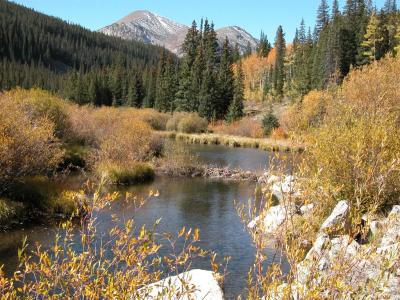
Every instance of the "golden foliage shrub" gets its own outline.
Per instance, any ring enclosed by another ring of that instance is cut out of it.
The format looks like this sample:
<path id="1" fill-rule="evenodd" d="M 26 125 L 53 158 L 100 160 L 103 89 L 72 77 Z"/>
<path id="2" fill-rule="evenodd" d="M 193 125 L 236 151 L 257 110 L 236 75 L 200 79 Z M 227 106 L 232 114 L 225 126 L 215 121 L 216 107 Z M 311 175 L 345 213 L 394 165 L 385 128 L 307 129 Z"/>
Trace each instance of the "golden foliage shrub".
<path id="1" fill-rule="evenodd" d="M 186 117 L 185 117 L 179 122 L 178 127 L 178 132 L 187 133 L 201 133 L 206 131 L 208 126 L 208 121 L 205 119 L 201 117 L 196 113 L 191 113 Z"/>
<path id="2" fill-rule="evenodd" d="M 374 64 L 352 72 L 346 80 L 342 88 L 335 99 L 328 102 L 328 111 L 323 124 L 315 129 L 309 131 L 306 163 L 310 169 L 311 173 L 318 178 L 318 182 L 324 190 L 329 192 L 334 199 L 345 198 L 352 202 L 358 212 L 376 212 L 397 202 L 400 195 L 400 120 L 399 100 L 400 86 L 397 80 L 400 76 L 399 60 L 388 58 L 378 64 Z"/>
<path id="3" fill-rule="evenodd" d="M 175 112 L 172 116 L 168 121 L 166 125 L 166 129 L 169 131 L 177 131 L 178 129 L 178 125 L 181 120 L 189 115 L 189 113 L 185 112 Z"/>
<path id="4" fill-rule="evenodd" d="M 171 115 L 166 113 L 162 113 L 157 111 L 153 109 L 139 109 L 135 111 L 135 113 L 139 119 L 143 121 L 152 127 L 152 129 L 162 131 L 166 130 L 167 124 L 167 123 L 171 117 Z"/>
<path id="5" fill-rule="evenodd" d="M 263 129 L 260 122 L 256 120 L 249 118 L 244 118 L 240 120 L 232 123 L 220 122 L 210 126 L 210 128 L 213 132 L 223 134 L 236 136 L 240 136 L 254 138 L 260 138 L 264 137 Z"/>
<path id="6" fill-rule="evenodd" d="M 112 161 L 122 163 L 130 161 L 140 161 L 145 159 L 149 149 L 149 144 L 151 139 L 152 133 L 151 127 L 142 121 L 126 117 L 128 118 L 122 118 L 115 124 L 112 120 L 109 127 L 103 123 L 103 128 L 97 132 L 99 141 L 98 157 L 100 161 Z M 104 120 L 101 121 L 110 122 L 110 120 Z"/>
<path id="7" fill-rule="evenodd" d="M 168 121 L 166 126 L 167 130 L 172 131 L 176 131 L 184 133 L 199 133 L 207 131 L 208 122 L 206 119 L 202 118 L 196 113 L 176 112 Z"/>
<path id="8" fill-rule="evenodd" d="M 34 119 L 47 118 L 53 122 L 55 133 L 57 137 L 63 137 L 66 135 L 70 125 L 66 108 L 68 104 L 65 101 L 49 92 L 39 89 L 31 89 L 29 90 L 17 88 L 5 93 L 5 95 L 15 102 L 19 104 L 24 111 L 28 114 L 30 118 Z"/>
<path id="9" fill-rule="evenodd" d="M 281 117 L 281 124 L 287 129 L 291 131 L 298 132 L 308 131 L 311 128 L 317 127 L 324 122 L 323 121 L 329 107 L 327 106 L 332 105 L 333 97 L 331 93 L 326 91 L 312 91 L 306 95 L 301 103 L 295 104 L 290 107 L 285 111 Z"/>
<path id="10" fill-rule="evenodd" d="M 5 95 L 0 95 L 0 134 L 0 185 L 2 190 L 6 189 L 8 185 L 26 176 L 45 174 L 55 168 L 61 160 L 62 152 L 54 134 L 55 126 L 47 115 L 39 116 L 32 114 L 30 110 L 26 110 L 26 106 L 22 103 Z"/>

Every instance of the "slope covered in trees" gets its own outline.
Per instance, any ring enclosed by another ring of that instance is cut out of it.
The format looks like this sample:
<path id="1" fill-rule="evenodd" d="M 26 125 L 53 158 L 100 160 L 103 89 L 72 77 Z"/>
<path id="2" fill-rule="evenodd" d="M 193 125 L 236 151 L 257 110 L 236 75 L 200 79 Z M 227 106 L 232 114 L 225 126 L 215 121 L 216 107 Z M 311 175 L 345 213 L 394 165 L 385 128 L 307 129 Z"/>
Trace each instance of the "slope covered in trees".
<path id="1" fill-rule="evenodd" d="M 251 78 L 246 83 L 246 99 L 257 100 L 272 98 L 280 98 L 285 95 L 291 98 L 303 97 L 312 89 L 323 89 L 332 84 L 340 84 L 352 68 L 371 63 L 388 55 L 396 55 L 400 44 L 400 14 L 396 4 L 396 0 L 387 0 L 383 8 L 379 10 L 372 6 L 371 1 L 365 0 L 347 0 L 344 7 L 341 11 L 337 0 L 332 1 L 331 8 L 326 0 L 321 0 L 314 28 L 307 27 L 303 19 L 302 20 L 292 43 L 285 46 L 284 40 L 285 36 L 281 26 L 278 27 L 274 48 L 274 61 L 265 59 L 262 51 L 244 59 L 243 63 L 246 79 Z M 254 63 L 258 67 L 257 73 L 253 70 Z"/>
<path id="2" fill-rule="evenodd" d="M 135 92 L 143 79 L 152 76 L 159 60 L 161 48 L 147 45 L 137 42 L 129 42 L 106 36 L 40 13 L 4 0 L 0 0 L 0 90 L 6 90 L 16 86 L 27 88 L 36 86 L 60 93 L 72 99 L 82 103 L 107 104 L 113 100 L 117 102 L 123 100 L 136 102 L 137 94 L 141 95 L 141 91 Z"/>
<path id="3" fill-rule="evenodd" d="M 202 117 L 224 119 L 234 99 L 234 107 L 228 119 L 233 120 L 242 115 L 242 88 L 236 85 L 242 85 L 242 80 L 234 77 L 233 64 L 239 55 L 237 48 L 232 48 L 227 39 L 222 47 L 218 45 L 216 33 L 213 25 L 206 20 L 198 30 L 195 21 L 188 33 L 183 46 L 185 56 L 181 62 L 172 54 L 163 48 L 143 44 L 139 42 L 130 42 L 89 31 L 79 26 L 70 24 L 58 19 L 41 14 L 29 9 L 6 1 L 0 0 L 0 90 L 7 90 L 19 85 L 24 88 L 40 87 L 57 93 L 80 104 L 108 105 L 155 108 L 161 111 L 181 111 L 198 112 Z"/>

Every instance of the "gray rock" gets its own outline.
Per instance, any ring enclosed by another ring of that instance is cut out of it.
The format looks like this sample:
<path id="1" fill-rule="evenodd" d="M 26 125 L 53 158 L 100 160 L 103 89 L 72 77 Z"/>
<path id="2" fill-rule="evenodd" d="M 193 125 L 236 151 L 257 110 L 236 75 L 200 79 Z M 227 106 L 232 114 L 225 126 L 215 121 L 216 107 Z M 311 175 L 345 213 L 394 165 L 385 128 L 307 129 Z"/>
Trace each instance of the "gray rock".
<path id="1" fill-rule="evenodd" d="M 271 234 L 275 233 L 279 228 L 287 219 L 295 214 L 295 210 L 294 206 L 286 207 L 283 205 L 276 205 L 278 206 L 273 206 L 268 209 L 263 220 L 263 224 L 260 224 L 260 217 L 256 218 L 247 225 L 251 229 L 261 225 L 263 226 L 263 231 L 267 234 Z"/>
<path id="2" fill-rule="evenodd" d="M 345 227 L 348 220 L 350 209 L 349 205 L 347 201 L 343 200 L 338 203 L 334 209 L 329 217 L 325 220 L 320 229 L 321 232 L 330 233 L 334 233 L 344 228 Z"/>

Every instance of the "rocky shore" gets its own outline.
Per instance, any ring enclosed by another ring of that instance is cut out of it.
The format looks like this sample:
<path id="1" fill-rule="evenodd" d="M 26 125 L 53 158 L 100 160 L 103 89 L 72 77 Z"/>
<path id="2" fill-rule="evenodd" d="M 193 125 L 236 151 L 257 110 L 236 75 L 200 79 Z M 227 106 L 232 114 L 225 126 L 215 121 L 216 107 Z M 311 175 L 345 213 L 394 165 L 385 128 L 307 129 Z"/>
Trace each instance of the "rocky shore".
<path id="1" fill-rule="evenodd" d="M 361 230 L 367 233 L 367 238 L 359 239 L 348 234 L 351 221 L 351 207 L 349 201 L 343 200 L 338 202 L 336 206 L 322 224 L 310 249 L 303 260 L 297 264 L 294 269 L 293 281 L 281 285 L 264 299 L 306 299 L 316 290 L 323 291 L 323 299 L 400 299 L 400 205 L 394 206 L 388 216 L 379 219 L 366 215 L 362 216 Z M 313 204 L 298 206 L 283 200 L 301 193 L 296 187 L 296 178 L 289 176 L 281 178 L 268 176 L 258 179 L 268 184 L 268 190 L 280 200 L 279 204 L 271 207 L 247 225 L 251 229 L 259 229 L 263 233 L 273 238 L 281 236 L 282 230 L 287 230 L 286 223 L 295 216 L 303 217 L 306 221 L 310 218 L 314 208 Z"/>

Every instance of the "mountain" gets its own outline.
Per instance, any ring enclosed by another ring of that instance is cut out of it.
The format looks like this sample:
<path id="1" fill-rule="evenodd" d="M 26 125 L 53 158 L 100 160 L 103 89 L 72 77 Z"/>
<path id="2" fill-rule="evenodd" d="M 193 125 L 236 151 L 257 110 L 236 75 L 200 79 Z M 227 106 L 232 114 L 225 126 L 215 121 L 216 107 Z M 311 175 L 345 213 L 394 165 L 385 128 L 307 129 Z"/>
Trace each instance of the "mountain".
<path id="1" fill-rule="evenodd" d="M 160 51 L 161 47 L 136 41 L 128 41 L 88 30 L 80 26 L 71 24 L 54 17 L 49 16 L 5 0 L 0 0 L 0 91 L 10 89 L 16 86 L 27 88 L 35 86 L 63 94 L 67 91 L 76 90 L 70 85 L 79 84 L 77 91 L 82 91 L 83 96 L 79 96 L 79 101 L 86 101 L 91 86 L 93 94 L 104 94 L 104 102 L 99 101 L 95 104 L 111 104 L 106 102 L 112 100 L 107 86 L 113 76 L 130 73 L 143 77 L 147 74 L 156 72 L 157 66 L 160 59 Z M 121 84 L 122 80 L 116 79 L 116 83 Z M 79 79 L 73 76 L 79 72 Z M 112 87 L 115 92 L 118 87 Z M 130 79 L 128 75 L 124 76 Z"/>
<path id="2" fill-rule="evenodd" d="M 148 11 L 143 10 L 133 12 L 120 20 L 99 30 L 101 32 L 107 35 L 119 37 L 128 40 L 140 41 L 149 44 L 163 46 L 172 52 L 179 55 L 182 55 L 181 47 L 189 27 Z M 256 39 L 243 29 L 237 26 L 231 26 L 216 30 L 218 40 L 222 43 L 227 36 L 232 45 L 237 44 L 241 53 L 244 53 L 249 42 L 253 49 L 257 48 L 258 40 Z"/>

